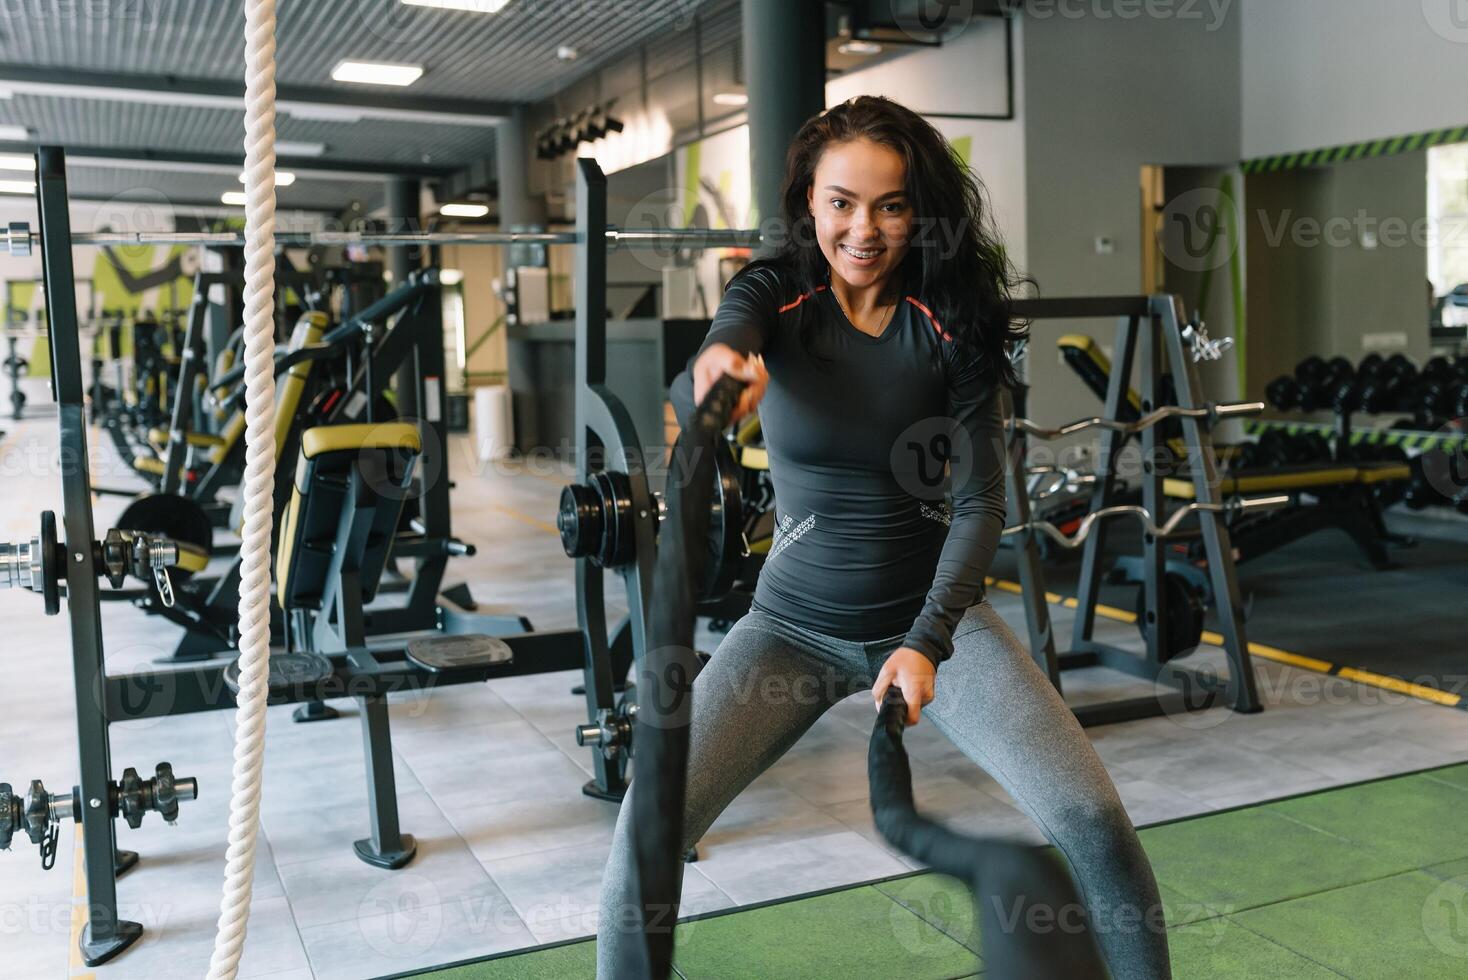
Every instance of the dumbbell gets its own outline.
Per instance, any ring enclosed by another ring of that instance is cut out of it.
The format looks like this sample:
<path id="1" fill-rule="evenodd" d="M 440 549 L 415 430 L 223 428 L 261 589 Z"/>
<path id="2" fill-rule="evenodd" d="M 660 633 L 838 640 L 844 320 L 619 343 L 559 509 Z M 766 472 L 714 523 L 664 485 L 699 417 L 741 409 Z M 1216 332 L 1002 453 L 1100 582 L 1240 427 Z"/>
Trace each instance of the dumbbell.
<path id="1" fill-rule="evenodd" d="M 1301 398 L 1302 408 L 1308 411 L 1324 408 L 1336 408 L 1337 404 L 1347 397 L 1358 377 L 1348 361 L 1338 356 L 1320 367 L 1312 365 L 1309 382 L 1304 385 L 1306 389 Z"/>
<path id="2" fill-rule="evenodd" d="M 1445 356 L 1439 355 L 1431 358 L 1423 367 L 1419 376 L 1426 381 L 1440 380 L 1452 381 L 1458 378 L 1458 372 L 1454 363 Z"/>
<path id="3" fill-rule="evenodd" d="M 1282 411 L 1291 411 L 1300 407 L 1303 393 L 1303 387 L 1297 379 L 1290 375 L 1282 375 L 1269 383 L 1265 388 L 1266 399 L 1270 405 Z"/>
<path id="4" fill-rule="evenodd" d="M 1373 414 L 1384 412 L 1399 404 L 1405 392 L 1411 389 L 1418 380 L 1417 367 L 1407 358 L 1399 354 L 1369 370 L 1358 371 L 1355 382 L 1349 388 L 1342 386 L 1337 388 L 1333 404 L 1337 411 L 1363 411 Z"/>
<path id="5" fill-rule="evenodd" d="M 1412 474 L 1402 498 L 1410 509 L 1419 510 L 1448 502 L 1448 498 L 1442 494 L 1428 477 L 1425 468 L 1430 463 L 1435 466 L 1446 465 L 1444 451 L 1440 449 L 1431 449 L 1411 459 L 1410 464 Z M 1436 459 L 1429 461 L 1428 457 L 1433 454 L 1441 454 L 1445 459 Z"/>

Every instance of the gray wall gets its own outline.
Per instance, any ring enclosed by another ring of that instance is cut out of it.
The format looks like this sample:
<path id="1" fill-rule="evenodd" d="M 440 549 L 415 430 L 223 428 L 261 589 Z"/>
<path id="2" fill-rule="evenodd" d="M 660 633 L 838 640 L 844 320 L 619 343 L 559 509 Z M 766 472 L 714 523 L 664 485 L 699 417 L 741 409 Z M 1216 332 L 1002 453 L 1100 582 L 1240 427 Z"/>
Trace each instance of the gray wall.
<path id="1" fill-rule="evenodd" d="M 1468 84 L 1468 20 L 1463 20 L 1461 0 L 1239 0 L 1242 25 L 1243 156 L 1247 158 L 1290 152 L 1468 124 L 1468 110 L 1460 96 Z M 1456 7 L 1461 27 L 1450 17 Z"/>
<path id="2" fill-rule="evenodd" d="M 1140 169 L 1143 164 L 1226 165 L 1237 160 L 1240 141 L 1239 22 L 1235 13 L 1215 23 L 1212 19 L 1026 16 L 1023 35 L 1027 184 L 1028 265 L 1044 296 L 1137 294 L 1142 286 Z M 1109 344 L 1115 328 L 1111 322 L 1036 323 L 1029 372 L 1036 391 L 1030 410 L 1039 419 L 1058 421 L 1093 413 L 1098 403 L 1055 355 L 1055 340 L 1064 333 L 1089 331 Z M 1114 255 L 1096 255 L 1092 242 L 1101 235 L 1117 243 Z"/>
<path id="3" fill-rule="evenodd" d="M 1399 349 L 1420 362 L 1429 356 L 1427 254 L 1420 230 L 1426 214 L 1426 153 L 1414 153 L 1340 164 L 1334 167 L 1252 176 L 1248 183 L 1248 234 L 1249 394 L 1259 396 L 1267 382 L 1310 354 L 1341 355 L 1357 362 L 1367 351 L 1365 340 L 1370 334 L 1406 333 L 1407 345 Z M 1364 246 L 1361 231 L 1376 230 L 1378 241 L 1375 249 Z"/>

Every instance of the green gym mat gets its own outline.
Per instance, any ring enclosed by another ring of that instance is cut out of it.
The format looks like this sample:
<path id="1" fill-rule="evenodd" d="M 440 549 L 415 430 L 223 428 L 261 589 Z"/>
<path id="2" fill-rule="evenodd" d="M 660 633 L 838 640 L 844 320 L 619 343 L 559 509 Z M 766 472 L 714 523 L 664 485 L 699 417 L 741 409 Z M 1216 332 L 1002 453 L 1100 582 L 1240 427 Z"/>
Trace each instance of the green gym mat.
<path id="1" fill-rule="evenodd" d="M 1161 824 L 1141 830 L 1168 912 L 1170 949 L 1176 980 L 1266 977 L 1455 980 L 1468 976 L 1468 765 L 1462 764 Z M 934 873 L 918 873 L 885 881 L 691 920 L 679 925 L 676 967 L 682 980 L 729 978 L 954 980 L 983 975 L 975 912 L 962 885 Z M 452 980 L 580 980 L 594 976 L 595 941 L 587 940 L 407 975 Z"/>

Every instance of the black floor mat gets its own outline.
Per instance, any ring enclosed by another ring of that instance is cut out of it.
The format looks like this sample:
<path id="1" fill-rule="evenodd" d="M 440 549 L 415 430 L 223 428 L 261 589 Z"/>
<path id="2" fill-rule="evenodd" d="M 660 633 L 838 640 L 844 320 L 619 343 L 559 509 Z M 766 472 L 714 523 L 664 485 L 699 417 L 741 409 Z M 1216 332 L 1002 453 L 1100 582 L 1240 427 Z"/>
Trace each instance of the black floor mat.
<path id="1" fill-rule="evenodd" d="M 1369 670 L 1454 693 L 1468 694 L 1468 543 L 1422 536 L 1416 547 L 1391 550 L 1400 569 L 1373 571 L 1345 534 L 1325 530 L 1239 567 L 1242 594 L 1252 602 L 1247 630 L 1250 640 L 1341 666 Z M 1074 596 L 1081 563 L 1077 561 L 1045 564 L 1047 589 L 1065 596 Z M 1127 530 L 1109 535 L 1107 555 L 1140 554 L 1140 538 Z M 1102 586 L 1102 601 L 1126 610 L 1134 609 L 1136 586 Z M 990 574 L 1012 581 L 1019 581 L 1015 551 L 1002 549 Z M 1208 629 L 1217 628 L 1210 609 Z"/>

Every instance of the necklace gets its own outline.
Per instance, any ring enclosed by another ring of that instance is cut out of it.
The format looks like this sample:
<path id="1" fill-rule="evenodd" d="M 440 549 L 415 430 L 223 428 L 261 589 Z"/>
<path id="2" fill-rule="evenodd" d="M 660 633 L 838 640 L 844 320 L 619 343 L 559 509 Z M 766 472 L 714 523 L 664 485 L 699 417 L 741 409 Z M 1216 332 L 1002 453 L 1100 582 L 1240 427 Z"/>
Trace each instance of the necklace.
<path id="1" fill-rule="evenodd" d="M 894 302 L 889 308 L 878 330 L 875 334 L 867 334 L 870 336 L 879 336 L 883 334 L 891 318 L 895 311 L 897 304 Z M 843 313 L 851 324 L 859 330 L 862 329 L 857 326 L 854 318 L 845 306 L 834 287 L 831 291 Z"/>

